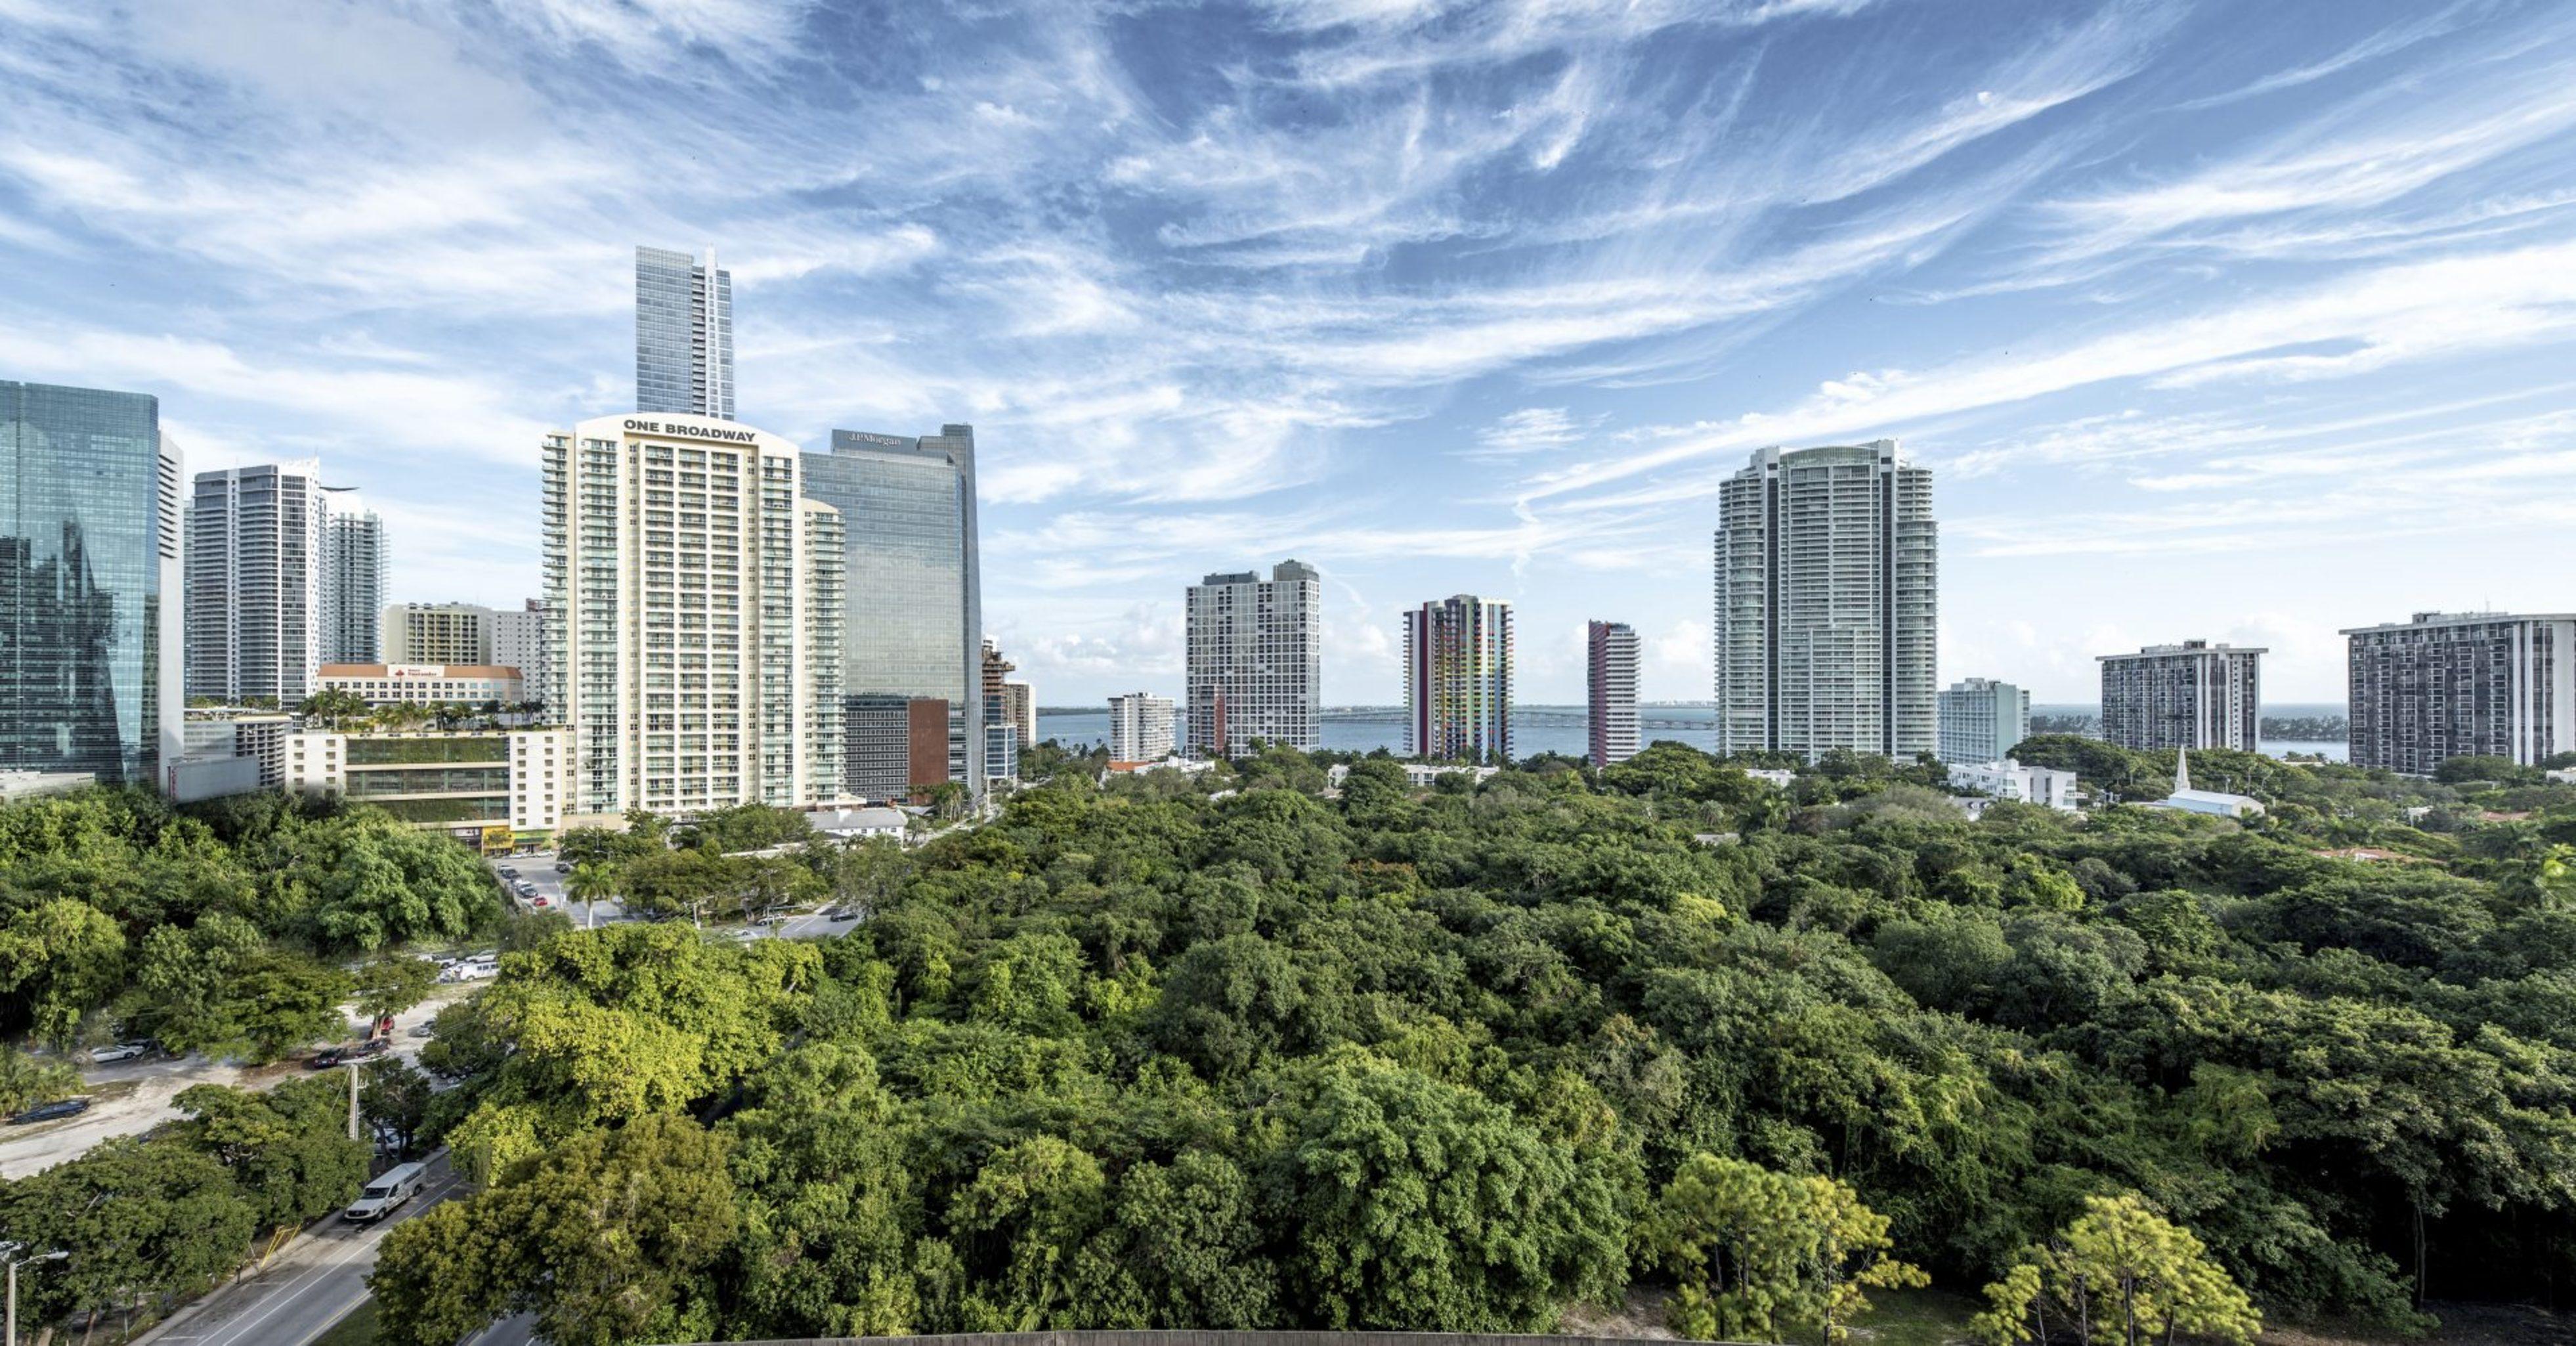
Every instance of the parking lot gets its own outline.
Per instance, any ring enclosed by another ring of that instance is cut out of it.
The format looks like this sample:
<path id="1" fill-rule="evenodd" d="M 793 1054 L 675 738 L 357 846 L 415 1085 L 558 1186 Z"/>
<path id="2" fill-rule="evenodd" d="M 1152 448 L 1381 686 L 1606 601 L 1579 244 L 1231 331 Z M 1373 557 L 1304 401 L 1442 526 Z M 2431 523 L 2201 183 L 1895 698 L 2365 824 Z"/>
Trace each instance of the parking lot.
<path id="1" fill-rule="evenodd" d="M 566 875 L 555 870 L 560 858 L 553 852 L 489 858 L 488 862 L 506 885 L 522 881 L 535 888 L 535 897 L 545 899 L 542 908 L 530 897 L 515 897 L 522 910 L 562 910 L 577 927 L 592 928 L 634 918 L 617 901 L 605 899 L 590 903 L 570 901 L 564 890 Z M 862 919 L 854 915 L 834 919 L 819 911 L 795 914 L 768 925 L 710 926 L 710 931 L 721 931 L 742 939 L 765 937 L 814 938 L 837 936 L 854 928 Z M 516 870 L 515 877 L 501 871 Z"/>

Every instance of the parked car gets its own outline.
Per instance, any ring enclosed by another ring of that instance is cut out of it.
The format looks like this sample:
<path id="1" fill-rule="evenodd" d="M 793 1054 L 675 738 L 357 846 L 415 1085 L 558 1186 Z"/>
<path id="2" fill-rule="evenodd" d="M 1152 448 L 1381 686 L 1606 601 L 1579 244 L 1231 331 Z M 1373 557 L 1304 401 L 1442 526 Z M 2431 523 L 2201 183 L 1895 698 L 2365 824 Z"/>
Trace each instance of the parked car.
<path id="1" fill-rule="evenodd" d="M 528 899 L 531 907 L 537 909 L 545 909 L 551 905 L 550 899 L 540 893 Z"/>
<path id="2" fill-rule="evenodd" d="M 146 1055 L 150 1044 L 130 1041 L 91 1049 L 88 1054 L 93 1063 L 104 1065 L 130 1060 Z"/>
<path id="3" fill-rule="evenodd" d="M 497 975 L 497 962 L 478 959 L 468 959 L 460 962 L 440 975 L 440 979 L 450 983 L 489 979 Z"/>
<path id="4" fill-rule="evenodd" d="M 501 877 L 515 879 L 520 876 L 519 870 L 514 867 L 502 866 L 497 871 Z"/>
<path id="5" fill-rule="evenodd" d="M 420 1023 L 408 1030 L 408 1035 L 415 1038 L 427 1039 L 433 1037 L 435 1033 L 435 1020 Z"/>
<path id="6" fill-rule="evenodd" d="M 561 874 L 570 874 L 574 867 L 570 862 L 558 861 L 553 866 L 554 872 Z"/>
<path id="7" fill-rule="evenodd" d="M 35 1105 L 8 1118 L 10 1124 L 28 1124 L 76 1116 L 91 1107 L 91 1099 L 84 1097 L 72 1097 Z"/>

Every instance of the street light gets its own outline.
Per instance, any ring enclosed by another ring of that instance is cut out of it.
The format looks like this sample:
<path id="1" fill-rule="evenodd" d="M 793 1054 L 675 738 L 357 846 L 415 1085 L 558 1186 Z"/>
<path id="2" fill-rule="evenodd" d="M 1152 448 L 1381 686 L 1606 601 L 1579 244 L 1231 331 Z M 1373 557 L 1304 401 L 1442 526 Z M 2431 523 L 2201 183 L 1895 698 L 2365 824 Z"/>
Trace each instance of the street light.
<path id="1" fill-rule="evenodd" d="M 36 1256 L 19 1256 L 25 1246 L 21 1241 L 0 1242 L 0 1261 L 6 1261 L 6 1275 L 5 1337 L 0 1337 L 0 1342 L 8 1346 L 16 1346 L 15 1323 L 17 1291 L 17 1272 L 20 1265 L 27 1262 L 39 1263 L 62 1260 L 68 1257 L 68 1252 L 60 1249 Z"/>

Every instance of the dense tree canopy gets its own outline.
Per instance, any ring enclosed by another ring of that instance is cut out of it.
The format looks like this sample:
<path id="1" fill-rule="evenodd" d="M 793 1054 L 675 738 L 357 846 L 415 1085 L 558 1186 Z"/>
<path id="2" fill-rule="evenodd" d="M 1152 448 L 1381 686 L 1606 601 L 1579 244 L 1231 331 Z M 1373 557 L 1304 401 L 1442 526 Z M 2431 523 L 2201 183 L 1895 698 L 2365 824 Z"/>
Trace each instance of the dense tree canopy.
<path id="1" fill-rule="evenodd" d="M 569 1341 L 642 1330 L 753 1337 L 1121 1326 L 1539 1329 L 1640 1279 L 1669 1284 L 1684 1329 L 1831 1333 L 1878 1284 L 2011 1285 L 1998 1334 L 2049 1312 L 2078 1264 L 2129 1276 L 2137 1319 L 2227 1339 L 2263 1312 L 2410 1325 L 2417 1293 L 2512 1294 L 2576 1273 L 2576 919 L 2559 847 L 2576 841 L 2576 790 L 2545 786 L 2533 818 L 2487 821 L 2459 787 L 2213 754 L 2205 769 L 2275 802 L 2251 825 L 2117 808 L 2078 818 L 2001 804 L 1972 824 L 1941 796 L 1937 767 L 1836 759 L 1781 791 L 1694 750 L 1664 744 L 1597 776 L 1568 763 L 1416 792 L 1387 764 L 1359 761 L 1331 799 L 1318 761 L 1271 747 L 1198 784 L 1061 774 L 987 823 L 910 852 L 813 850 L 789 860 L 871 915 L 849 936 L 813 944 L 711 941 L 678 924 L 536 934 L 482 998 L 447 1012 L 426 1063 L 456 1081 L 427 1121 L 492 1181 L 483 1194 L 392 1235 L 380 1285 L 431 1341 L 524 1307 Z M 615 1302 L 526 1269 L 579 1264 L 592 1231 L 530 1234 L 567 1176 L 619 1171 L 674 1237 L 617 1250 L 638 1292 Z M 2134 754 L 2095 763 L 2147 790 L 2171 764 Z M 2415 825 L 2447 807 L 2472 820 L 2446 834 Z M 2402 856 L 2376 865 L 2336 857 L 2361 843 Z"/>

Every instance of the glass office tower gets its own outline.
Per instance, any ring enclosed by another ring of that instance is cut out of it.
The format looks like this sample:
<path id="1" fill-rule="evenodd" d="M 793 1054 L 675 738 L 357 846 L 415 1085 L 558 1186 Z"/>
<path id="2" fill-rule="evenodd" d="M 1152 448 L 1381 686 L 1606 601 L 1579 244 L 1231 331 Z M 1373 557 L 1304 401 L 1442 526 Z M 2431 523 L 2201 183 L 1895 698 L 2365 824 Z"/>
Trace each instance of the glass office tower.
<path id="1" fill-rule="evenodd" d="M 156 784 L 181 753 L 181 471 L 178 451 L 159 434 L 156 398 L 138 394 L 0 381 L 0 770 L 92 773 L 104 780 Z"/>
<path id="2" fill-rule="evenodd" d="M 937 436 L 908 437 L 834 430 L 829 453 L 803 454 L 803 491 L 841 513 L 846 551 L 842 691 L 847 698 L 939 699 L 949 707 L 949 779 L 965 783 L 979 799 L 985 791 L 987 746 L 982 678 L 980 598 L 972 427 L 950 424 Z M 845 763 L 865 759 L 845 752 Z"/>
<path id="3" fill-rule="evenodd" d="M 734 415 L 734 375 L 729 272 L 718 268 L 712 248 L 702 261 L 682 252 L 638 246 L 636 268 L 637 406 L 640 411 L 692 413 L 730 420 Z"/>

